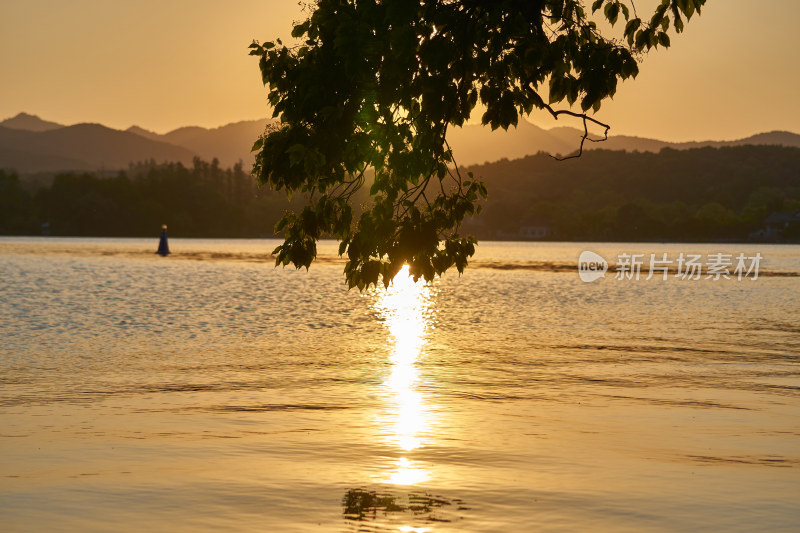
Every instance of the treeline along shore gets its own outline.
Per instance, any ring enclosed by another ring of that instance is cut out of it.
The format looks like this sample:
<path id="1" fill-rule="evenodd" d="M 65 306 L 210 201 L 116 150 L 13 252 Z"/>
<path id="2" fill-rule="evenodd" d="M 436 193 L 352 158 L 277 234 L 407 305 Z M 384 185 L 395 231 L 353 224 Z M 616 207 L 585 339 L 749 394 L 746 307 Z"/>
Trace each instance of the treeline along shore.
<path id="1" fill-rule="evenodd" d="M 158 233 L 161 224 L 167 224 L 171 235 L 186 237 L 249 237 L 272 236 L 274 224 L 290 205 L 284 195 L 257 186 L 253 177 L 238 164 L 230 168 L 221 168 L 215 159 L 211 163 L 195 158 L 192 166 L 172 162 L 162 163 L 150 161 L 133 164 L 127 170 L 113 173 L 67 172 L 48 177 L 40 175 L 19 177 L 12 173 L 0 171 L 1 208 L 0 233 L 10 235 L 97 236 L 151 236 Z"/>
<path id="2" fill-rule="evenodd" d="M 636 240 L 800 242 L 800 147 L 748 146 L 678 150 L 666 148 L 657 153 L 593 150 L 568 161 L 558 161 L 544 153 L 462 169 L 484 179 L 489 189 L 489 198 L 481 215 L 470 220 L 463 231 L 487 239 L 523 240 L 528 239 L 630 241 Z M 186 237 L 273 237 L 273 226 L 287 208 L 302 208 L 303 198 L 288 201 L 282 193 L 259 187 L 241 163 L 227 169 L 196 158 L 191 166 L 175 163 L 140 162 L 115 173 L 66 172 L 53 175 L 19 176 L 12 170 L 0 170 L 0 235 L 107 236 L 152 236 L 166 222 L 172 235 Z"/>

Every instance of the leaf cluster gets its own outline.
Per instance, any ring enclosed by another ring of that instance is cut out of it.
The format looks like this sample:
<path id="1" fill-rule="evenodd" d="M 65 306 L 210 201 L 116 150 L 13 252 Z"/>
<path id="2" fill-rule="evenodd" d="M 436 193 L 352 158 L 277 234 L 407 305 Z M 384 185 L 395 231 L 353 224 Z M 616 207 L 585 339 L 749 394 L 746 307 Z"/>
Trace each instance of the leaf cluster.
<path id="1" fill-rule="evenodd" d="M 262 185 L 307 196 L 308 206 L 299 213 L 288 213 L 279 224 L 286 241 L 274 251 L 278 264 L 308 267 L 316 255 L 316 240 L 325 235 L 341 241 L 340 252 L 348 257 L 345 273 L 349 286 L 362 289 L 382 279 L 386 285 L 403 264 L 409 264 L 412 276 L 429 280 L 453 266 L 461 273 L 474 252 L 476 239 L 459 234 L 464 217 L 476 214 L 487 194 L 486 186 L 472 175 L 462 175 L 447 141 L 448 127 L 464 125 L 479 103 L 483 107 L 482 122 L 494 129 L 516 126 L 520 117 L 539 109 L 558 117 L 561 112 L 587 120 L 586 112 L 599 110 L 602 100 L 614 96 L 618 81 L 637 76 L 639 55 L 656 46 L 668 47 L 670 25 L 678 32 L 706 0 L 663 0 L 649 19 L 639 18 L 631 1 L 597 0 L 591 4 L 591 15 L 581 0 L 317 0 L 308 19 L 296 25 L 291 35 L 298 41 L 290 47 L 279 41 L 251 44 L 251 54 L 257 57 L 270 104 L 281 125 L 266 132 L 252 147 L 257 152 L 254 173 Z M 615 25 L 622 18 L 626 22 L 621 38 L 605 37 L 597 27 L 600 17 Z M 371 201 L 356 217 L 351 200 L 356 191 L 368 185 Z M 578 104 L 584 113 L 554 110 L 553 104 Z"/>

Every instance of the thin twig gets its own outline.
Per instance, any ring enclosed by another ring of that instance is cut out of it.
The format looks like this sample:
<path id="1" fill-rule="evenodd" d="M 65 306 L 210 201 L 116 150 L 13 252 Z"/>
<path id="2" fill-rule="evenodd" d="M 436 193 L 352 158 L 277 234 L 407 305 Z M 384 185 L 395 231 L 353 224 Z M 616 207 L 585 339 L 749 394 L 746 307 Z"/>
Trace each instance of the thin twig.
<path id="1" fill-rule="evenodd" d="M 608 140 L 608 132 L 611 126 L 589 116 L 585 113 L 578 113 L 568 110 L 554 110 L 549 104 L 545 103 L 539 94 L 528 85 L 525 88 L 537 99 L 537 106 L 548 111 L 554 119 L 558 120 L 559 116 L 564 115 L 582 119 L 584 128 L 584 132 L 581 138 L 579 149 L 577 154 L 564 157 L 550 156 L 557 160 L 561 161 L 579 157 L 582 155 L 584 144 L 587 139 L 592 142 L 602 142 Z M 601 139 L 590 139 L 589 136 L 587 120 L 604 128 L 604 137 Z"/>

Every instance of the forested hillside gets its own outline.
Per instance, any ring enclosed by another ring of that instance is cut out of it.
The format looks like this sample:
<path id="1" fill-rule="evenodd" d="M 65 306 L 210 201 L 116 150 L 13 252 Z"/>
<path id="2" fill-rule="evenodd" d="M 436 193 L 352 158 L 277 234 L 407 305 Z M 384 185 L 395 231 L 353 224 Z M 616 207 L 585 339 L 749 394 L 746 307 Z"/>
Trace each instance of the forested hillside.
<path id="1" fill-rule="evenodd" d="M 481 215 L 470 220 L 465 230 L 485 239 L 523 239 L 532 237 L 559 240 L 737 240 L 800 241 L 800 148 L 769 146 L 742 146 L 683 150 L 665 149 L 658 153 L 632 153 L 598 150 L 587 152 L 577 160 L 557 161 L 545 153 L 468 168 L 487 183 L 490 194 Z M 161 224 L 168 223 L 171 235 L 190 237 L 247 237 L 272 236 L 274 224 L 290 205 L 283 194 L 257 187 L 252 176 L 240 164 L 228 169 L 195 158 L 193 164 L 144 162 L 111 176 L 90 173 L 63 173 L 49 180 L 27 181 L 12 173 L 0 171 L 0 234 L 123 236 L 149 236 L 157 233 Z"/>
<path id="2" fill-rule="evenodd" d="M 510 238 L 526 226 L 538 226 L 547 229 L 550 238 L 588 240 L 741 240 L 762 229 L 772 213 L 796 213 L 800 208 L 800 148 L 773 146 L 742 146 L 684 150 L 664 149 L 658 153 L 628 153 L 616 151 L 593 150 L 576 159 L 558 162 L 544 153 L 510 161 L 506 160 L 469 168 L 489 185 L 489 197 L 480 221 L 474 221 L 473 229 L 485 237 L 497 236 L 498 231 Z M 784 237 L 798 238 L 797 229 L 791 229 Z"/>

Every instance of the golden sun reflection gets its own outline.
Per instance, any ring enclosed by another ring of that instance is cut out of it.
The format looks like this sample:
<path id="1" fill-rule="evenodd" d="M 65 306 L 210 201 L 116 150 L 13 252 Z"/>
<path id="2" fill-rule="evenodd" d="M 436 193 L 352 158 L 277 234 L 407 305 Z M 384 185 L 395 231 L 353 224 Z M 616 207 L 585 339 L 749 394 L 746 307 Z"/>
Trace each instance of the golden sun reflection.
<path id="1" fill-rule="evenodd" d="M 428 529 L 430 528 L 419 528 L 408 526 L 402 526 L 398 528 L 398 530 L 404 533 L 425 533 L 430 530 Z"/>
<path id="2" fill-rule="evenodd" d="M 373 306 L 385 322 L 393 348 L 390 360 L 392 366 L 390 374 L 384 383 L 392 404 L 389 425 L 392 431 L 389 437 L 390 443 L 407 453 L 425 445 L 424 436 L 430 429 L 429 409 L 422 394 L 417 389 L 419 378 L 416 364 L 421 354 L 427 331 L 431 328 L 432 288 L 421 281 L 415 283 L 408 273 L 406 265 L 395 277 L 387 290 L 378 289 L 374 294 L 378 297 Z M 428 480 L 428 474 L 420 465 L 405 457 L 401 457 L 394 465 L 395 471 L 389 475 L 388 482 L 400 485 L 409 485 Z"/>
<path id="3" fill-rule="evenodd" d="M 388 481 L 393 484 L 398 485 L 412 485 L 423 482 L 430 478 L 427 471 L 405 457 L 401 457 L 396 464 L 396 470 L 390 474 Z"/>

